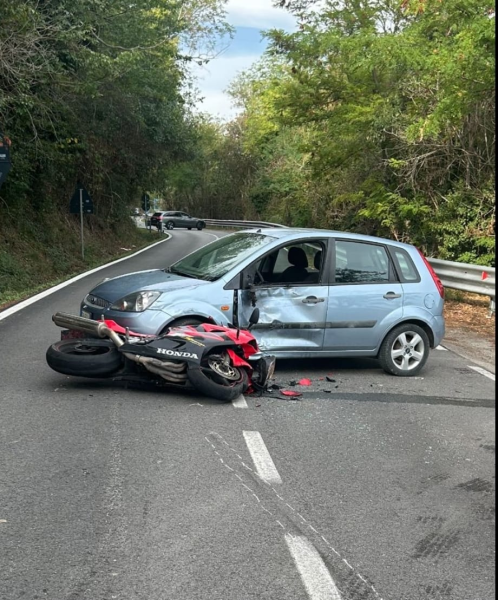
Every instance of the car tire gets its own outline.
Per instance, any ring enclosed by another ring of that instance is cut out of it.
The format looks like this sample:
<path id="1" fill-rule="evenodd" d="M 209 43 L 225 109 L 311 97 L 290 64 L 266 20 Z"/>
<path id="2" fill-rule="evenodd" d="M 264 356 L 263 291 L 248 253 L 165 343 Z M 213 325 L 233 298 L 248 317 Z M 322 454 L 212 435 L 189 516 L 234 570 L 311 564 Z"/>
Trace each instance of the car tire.
<path id="1" fill-rule="evenodd" d="M 191 229 L 192 231 L 192 227 L 188 227 L 189 232 Z"/>
<path id="2" fill-rule="evenodd" d="M 406 323 L 398 326 L 393 329 L 388 333 L 381 346 L 378 357 L 380 363 L 383 370 L 390 374 L 403 377 L 416 376 L 424 366 L 428 358 L 430 350 L 430 342 L 427 334 L 420 326 L 410 323 Z"/>
<path id="3" fill-rule="evenodd" d="M 198 222 L 196 226 L 197 230 L 202 230 L 205 226 L 206 225 L 202 222 Z"/>
<path id="4" fill-rule="evenodd" d="M 105 377 L 117 371 L 123 363 L 123 356 L 118 350 L 112 341 L 108 340 L 88 339 L 67 339 L 51 344 L 46 353 L 46 361 L 52 369 L 62 374 L 86 377 Z"/>
<path id="5" fill-rule="evenodd" d="M 174 229 L 174 223 L 172 221 L 168 221 L 166 224 L 166 229 L 170 230 Z"/>

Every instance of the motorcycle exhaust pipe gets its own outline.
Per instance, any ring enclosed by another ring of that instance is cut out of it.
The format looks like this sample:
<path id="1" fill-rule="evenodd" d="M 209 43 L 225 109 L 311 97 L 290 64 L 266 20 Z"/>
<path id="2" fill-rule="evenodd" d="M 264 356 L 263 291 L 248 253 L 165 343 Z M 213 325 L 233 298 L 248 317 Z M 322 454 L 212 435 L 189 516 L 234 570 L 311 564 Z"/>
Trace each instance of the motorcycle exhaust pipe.
<path id="1" fill-rule="evenodd" d="M 154 366 L 159 369 L 170 372 L 175 373 L 183 373 L 185 370 L 185 363 L 176 363 L 163 361 L 150 357 L 139 355 L 134 354 L 129 352 L 123 352 L 123 355 L 133 361 L 145 366 L 150 365 Z"/>
<path id="2" fill-rule="evenodd" d="M 57 326 L 95 335 L 101 338 L 110 337 L 117 347 L 118 347 L 124 344 L 124 342 L 117 333 L 108 328 L 106 324 L 102 322 L 98 322 L 90 319 L 66 313 L 58 312 L 51 317 L 53 321 Z"/>
<path id="3" fill-rule="evenodd" d="M 141 356 L 126 352 L 123 352 L 124 356 L 133 361 L 144 366 L 148 370 L 153 373 L 159 375 L 165 379 L 172 382 L 179 383 L 185 382 L 187 377 L 185 371 L 185 364 L 161 361 L 150 357 Z"/>
<path id="4" fill-rule="evenodd" d="M 149 371 L 161 377 L 167 381 L 174 383 L 185 383 L 187 379 L 186 374 L 175 374 L 171 373 L 159 368 L 157 368 L 152 365 L 144 365 Z"/>

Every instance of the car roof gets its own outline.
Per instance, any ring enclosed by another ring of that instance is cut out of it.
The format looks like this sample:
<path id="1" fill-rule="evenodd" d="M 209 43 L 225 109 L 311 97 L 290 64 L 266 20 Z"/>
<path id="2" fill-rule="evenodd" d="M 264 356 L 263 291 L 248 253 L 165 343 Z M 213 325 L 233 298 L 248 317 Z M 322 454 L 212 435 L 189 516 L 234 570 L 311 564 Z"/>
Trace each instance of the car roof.
<path id="1" fill-rule="evenodd" d="M 335 230 L 331 230 L 312 228 L 303 228 L 284 227 L 280 228 L 255 228 L 243 230 L 244 232 L 257 233 L 263 233 L 269 236 L 282 240 L 288 240 L 299 239 L 303 236 L 316 237 L 339 237 L 354 240 L 375 243 L 388 243 L 400 247 L 414 249 L 413 245 L 386 238 Z"/>

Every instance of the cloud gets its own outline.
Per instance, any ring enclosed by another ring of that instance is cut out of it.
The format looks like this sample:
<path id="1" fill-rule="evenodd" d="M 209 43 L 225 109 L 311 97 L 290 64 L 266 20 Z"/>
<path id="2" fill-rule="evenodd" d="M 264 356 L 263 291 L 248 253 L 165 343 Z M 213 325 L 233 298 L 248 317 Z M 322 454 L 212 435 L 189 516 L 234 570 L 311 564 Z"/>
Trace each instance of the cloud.
<path id="1" fill-rule="evenodd" d="M 197 79 L 197 86 L 205 100 L 197 105 L 198 112 L 206 112 L 225 120 L 231 120 L 240 110 L 232 106 L 232 100 L 225 91 L 236 76 L 241 72 L 249 69 L 262 55 L 267 45 L 267 40 L 262 39 L 261 31 L 274 28 L 289 31 L 295 30 L 296 26 L 294 17 L 286 10 L 274 7 L 271 0 L 228 0 L 226 7 L 227 13 L 227 21 L 236 28 L 233 40 L 222 40 L 229 45 L 220 56 L 214 59 L 205 67 L 193 67 L 192 72 Z"/>
<path id="2" fill-rule="evenodd" d="M 260 58 L 260 54 L 243 54 L 234 56 L 222 56 L 217 58 L 205 67 L 197 67 L 193 69 L 193 73 L 197 79 L 197 85 L 201 92 L 201 95 L 205 98 L 203 102 L 197 105 L 197 111 L 210 113 L 215 116 L 228 120 L 234 117 L 240 111 L 232 106 L 232 100 L 230 96 L 224 92 L 237 75 L 248 69 Z"/>
<path id="3" fill-rule="evenodd" d="M 226 5 L 227 15 L 227 20 L 234 26 L 250 27 L 262 29 L 279 28 L 287 30 L 292 30 L 295 26 L 295 19 L 289 12 L 283 9 L 274 7 L 271 0 L 229 0 Z"/>

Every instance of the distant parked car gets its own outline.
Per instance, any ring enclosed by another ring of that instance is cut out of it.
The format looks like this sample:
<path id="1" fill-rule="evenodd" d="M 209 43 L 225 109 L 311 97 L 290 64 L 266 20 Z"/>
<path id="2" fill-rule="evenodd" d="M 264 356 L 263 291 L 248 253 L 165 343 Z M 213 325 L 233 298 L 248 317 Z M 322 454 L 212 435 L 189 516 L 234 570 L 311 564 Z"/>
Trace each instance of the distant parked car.
<path id="1" fill-rule="evenodd" d="M 155 335 L 172 326 L 205 322 L 212 318 L 221 325 L 231 321 L 234 295 L 236 289 L 241 325 L 245 325 L 255 304 L 260 310 L 260 320 L 253 330 L 261 348 L 283 358 L 352 357 L 376 357 L 386 372 L 401 376 L 415 375 L 422 369 L 432 349 L 441 342 L 445 331 L 443 286 L 423 254 L 413 246 L 391 240 L 344 232 L 309 229 L 279 228 L 238 232 L 221 238 L 183 258 L 168 268 L 128 274 L 104 281 L 91 290 L 81 304 L 81 316 L 94 319 L 110 319 L 131 330 Z"/>
<path id="2" fill-rule="evenodd" d="M 151 225 L 157 227 L 158 230 L 166 229 L 171 230 L 175 228 L 186 228 L 190 230 L 194 228 L 201 230 L 206 226 L 205 222 L 201 219 L 191 216 L 186 213 L 178 211 L 161 211 L 153 213 L 151 220 Z"/>

